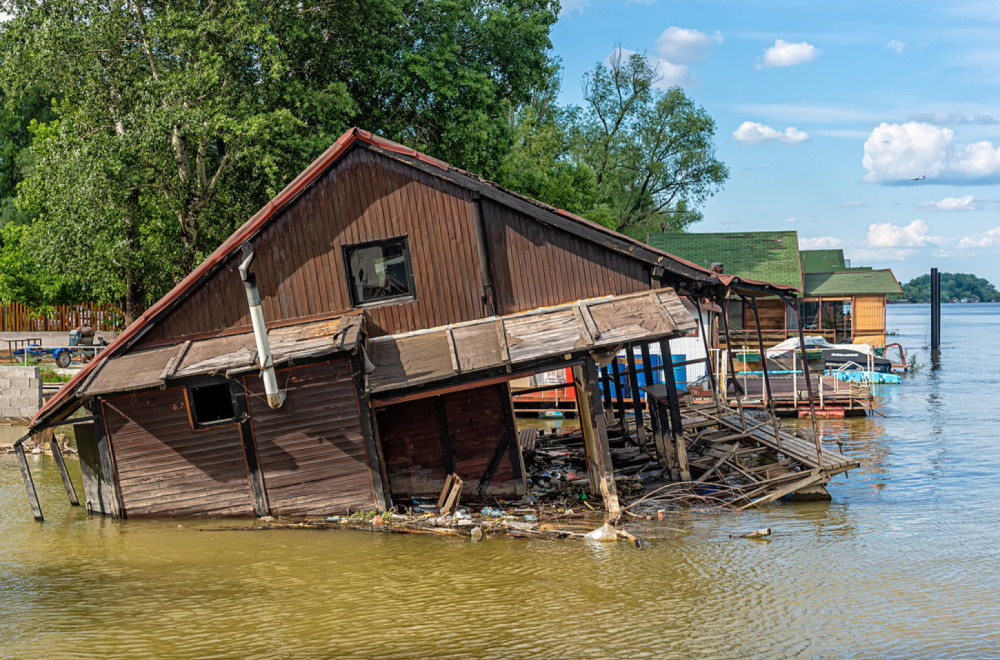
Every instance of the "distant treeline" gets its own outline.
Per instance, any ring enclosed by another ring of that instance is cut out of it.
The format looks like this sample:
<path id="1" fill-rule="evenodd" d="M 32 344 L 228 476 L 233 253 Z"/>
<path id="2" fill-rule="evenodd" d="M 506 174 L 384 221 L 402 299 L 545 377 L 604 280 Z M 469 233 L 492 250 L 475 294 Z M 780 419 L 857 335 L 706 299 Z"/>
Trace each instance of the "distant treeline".
<path id="1" fill-rule="evenodd" d="M 987 280 L 971 274 L 957 273 L 940 273 L 942 301 L 956 301 L 985 302 L 1000 300 L 1000 292 Z M 903 285 L 903 295 L 893 297 L 894 300 L 911 302 L 916 303 L 929 301 L 931 296 L 930 289 L 930 274 L 925 274 Z"/>

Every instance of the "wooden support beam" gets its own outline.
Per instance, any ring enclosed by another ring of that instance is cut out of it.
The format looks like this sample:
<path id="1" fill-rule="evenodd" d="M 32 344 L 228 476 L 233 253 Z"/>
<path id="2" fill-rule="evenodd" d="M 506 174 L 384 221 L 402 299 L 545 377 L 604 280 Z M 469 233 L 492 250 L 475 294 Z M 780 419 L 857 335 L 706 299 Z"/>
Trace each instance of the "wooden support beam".
<path id="1" fill-rule="evenodd" d="M 640 344 L 640 352 L 643 364 L 643 368 L 644 382 L 647 387 L 654 384 L 653 370 L 651 364 L 651 355 L 648 342 Z M 647 395 L 647 410 L 649 411 L 650 423 L 654 439 L 657 432 L 657 419 L 652 413 L 652 406 Z"/>
<path id="2" fill-rule="evenodd" d="M 259 466 L 259 460 L 246 396 L 245 377 L 241 380 L 230 380 L 230 392 L 236 417 L 239 421 L 239 429 L 247 471 L 248 482 L 251 492 L 255 514 L 259 517 L 263 517 L 269 514 L 269 504 L 267 499 L 264 478 Z"/>
<path id="3" fill-rule="evenodd" d="M 501 396 L 501 403 L 505 424 L 505 434 L 508 440 L 508 448 L 515 486 L 515 494 L 522 495 L 528 493 L 527 472 L 518 440 L 518 434 L 509 384 L 508 382 L 498 386 L 502 389 Z"/>
<path id="4" fill-rule="evenodd" d="M 356 353 L 351 356 L 351 367 L 359 415 L 363 432 L 376 507 L 381 511 L 387 511 L 392 507 L 391 492 L 380 441 L 377 436 L 374 415 L 366 381 L 363 362 L 360 355 Z"/>
<path id="5" fill-rule="evenodd" d="M 679 480 L 679 470 L 674 442 L 670 429 L 669 414 L 668 406 L 664 401 L 647 394 L 647 401 L 650 406 L 651 417 L 654 421 L 653 437 L 659 463 L 662 469 L 666 470 L 673 480 Z"/>
<path id="6" fill-rule="evenodd" d="M 434 401 L 435 411 L 444 467 L 446 474 L 451 475 L 454 471 L 454 462 L 451 444 L 450 433 L 448 428 L 447 415 L 444 400 L 442 396 L 435 396 Z"/>
<path id="7" fill-rule="evenodd" d="M 609 423 L 613 421 L 613 402 L 611 390 L 611 379 L 608 365 L 600 368 L 600 376 L 602 388 L 603 402 L 605 409 L 606 422 Z"/>
<path id="8" fill-rule="evenodd" d="M 592 493 L 601 495 L 607 510 L 613 516 L 617 516 L 621 510 L 617 494 L 603 408 L 597 381 L 597 367 L 593 359 L 587 358 L 583 364 L 573 368 L 573 374 L 578 412 L 585 448 L 589 479 Z"/>
<path id="9" fill-rule="evenodd" d="M 98 458 L 101 468 L 102 478 L 107 489 L 108 499 L 102 503 L 106 509 L 102 512 L 116 518 L 125 518 L 127 514 L 121 501 L 117 475 L 114 464 L 113 449 L 107 431 L 103 413 L 103 403 L 94 412 L 101 411 L 100 418 L 94 425 L 97 437 L 96 445 Z"/>
<path id="10" fill-rule="evenodd" d="M 682 481 L 690 481 L 691 477 L 685 441 L 683 434 L 683 424 L 679 406 L 679 394 L 677 389 L 673 368 L 666 368 L 664 373 L 668 396 L 667 404 L 669 407 L 671 432 L 673 436 L 678 465 L 679 476 Z M 662 357 L 665 365 L 672 366 L 672 356 L 669 341 L 661 341 L 660 344 Z"/>
<path id="11" fill-rule="evenodd" d="M 643 405 L 639 388 L 637 369 L 634 355 L 633 344 L 628 344 L 626 348 L 627 356 L 627 363 L 629 387 L 632 401 L 632 405 L 636 428 L 636 438 L 639 446 L 645 448 L 647 444 L 647 438 L 643 410 Z"/>
<path id="12" fill-rule="evenodd" d="M 86 508 L 89 514 L 114 515 L 111 505 L 112 495 L 112 486 L 104 475 L 99 454 L 96 424 L 100 422 L 75 424 L 73 428 L 80 462 Z"/>
<path id="13" fill-rule="evenodd" d="M 610 363 L 615 384 L 614 401 L 615 408 L 617 411 L 619 422 L 621 426 L 623 435 L 627 441 L 628 435 L 628 427 L 624 402 L 624 385 L 617 356 L 615 356 Z"/>
<path id="14" fill-rule="evenodd" d="M 19 442 L 14 445 L 16 455 L 32 513 L 35 520 L 40 522 L 44 519 L 26 457 L 23 443 Z"/>
<path id="15" fill-rule="evenodd" d="M 49 445 L 53 455 L 53 459 L 58 469 L 71 506 L 79 506 L 79 501 L 73 484 L 69 474 L 57 440 L 51 436 L 49 440 Z"/>
<path id="16" fill-rule="evenodd" d="M 509 441 L 506 431 L 499 441 L 490 462 L 484 472 L 475 491 L 475 495 L 477 499 L 483 498 L 490 483 L 504 455 L 509 449 L 508 445 Z"/>

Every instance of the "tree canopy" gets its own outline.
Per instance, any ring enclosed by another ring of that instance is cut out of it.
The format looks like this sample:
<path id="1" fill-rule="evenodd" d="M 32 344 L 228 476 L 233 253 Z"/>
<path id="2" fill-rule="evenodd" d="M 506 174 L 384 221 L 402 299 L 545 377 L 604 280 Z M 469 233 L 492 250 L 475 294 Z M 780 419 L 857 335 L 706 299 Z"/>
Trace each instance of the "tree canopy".
<path id="1" fill-rule="evenodd" d="M 613 57 L 586 75 L 583 106 L 560 106 L 561 66 L 550 57 L 549 32 L 559 13 L 556 0 L 203 0 L 0 0 L 0 11 L 11 16 L 0 27 L 0 298 L 41 305 L 91 300 L 122 303 L 129 321 L 180 279 L 353 124 L 418 149 L 525 194 L 635 236 L 662 227 L 677 230 L 700 218 L 697 206 L 722 185 L 729 173 L 713 154 L 713 120 L 678 88 L 659 90 L 657 72 L 643 56 Z"/>
<path id="2" fill-rule="evenodd" d="M 976 302 L 986 302 L 1000 300 L 1000 292 L 987 280 L 971 274 L 953 273 L 940 273 L 941 283 L 941 295 L 943 301 L 959 301 L 966 300 Z M 913 303 L 926 302 L 930 300 L 930 275 L 926 274 L 912 280 L 903 286 L 903 295 L 895 297 L 898 300 L 906 300 Z"/>
<path id="3" fill-rule="evenodd" d="M 659 74 L 650 60 L 640 54 L 623 55 L 618 48 L 607 61 L 599 63 L 584 78 L 584 103 L 582 107 L 558 107 L 554 101 L 560 85 L 558 63 L 550 63 L 547 83 L 536 90 L 530 102 L 513 115 L 516 139 L 503 171 L 503 183 L 509 187 L 638 238 L 662 229 L 680 231 L 701 218 L 696 207 L 719 189 L 728 177 L 728 169 L 714 154 L 715 123 L 703 108 L 697 106 L 679 87 L 659 90 Z"/>

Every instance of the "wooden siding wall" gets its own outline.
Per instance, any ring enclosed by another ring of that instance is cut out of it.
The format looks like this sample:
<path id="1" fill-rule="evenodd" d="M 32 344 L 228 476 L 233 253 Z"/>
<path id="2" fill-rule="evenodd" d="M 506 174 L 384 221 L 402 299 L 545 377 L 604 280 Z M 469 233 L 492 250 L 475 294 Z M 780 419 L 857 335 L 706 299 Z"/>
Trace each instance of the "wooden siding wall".
<path id="1" fill-rule="evenodd" d="M 758 304 L 758 313 L 762 331 L 784 331 L 786 327 L 786 306 L 780 299 L 759 299 Z M 754 315 L 752 307 L 744 305 L 743 313 L 744 329 L 755 332 Z"/>
<path id="2" fill-rule="evenodd" d="M 435 406 L 435 396 L 385 407 L 377 413 L 377 423 L 393 496 L 436 496 L 440 494 L 446 474 Z M 501 397 L 506 395 L 506 384 L 501 384 L 443 395 L 455 472 L 466 482 L 463 489 L 467 495 L 474 491 L 493 456 L 506 425 Z M 490 494 L 508 494 L 514 492 L 513 472 L 509 455 L 506 451 L 488 490 Z"/>
<path id="3" fill-rule="evenodd" d="M 857 343 L 868 343 L 878 347 L 884 346 L 886 342 L 885 333 L 885 296 L 859 296 L 854 298 L 852 309 L 852 327 L 853 333 L 852 342 Z"/>
<path id="4" fill-rule="evenodd" d="M 276 515 L 325 515 L 377 508 L 368 456 L 359 414 L 359 405 L 348 359 L 333 362 L 278 370 L 278 382 L 287 392 L 287 400 L 280 409 L 274 410 L 267 405 L 261 379 L 254 375 L 245 377 L 252 427 L 270 511 Z"/>
<path id="5" fill-rule="evenodd" d="M 650 277 L 646 266 L 639 261 L 557 229 L 549 227 L 519 212 L 484 198 L 482 208 L 498 312 L 506 314 L 593 297 L 612 294 L 617 295 L 650 289 Z"/>
<path id="6" fill-rule="evenodd" d="M 375 336 L 485 317 L 482 280 L 478 262 L 470 195 L 465 189 L 422 172 L 403 163 L 357 147 L 300 196 L 253 241 L 257 254 L 254 266 L 267 324 L 343 311 L 350 308 L 342 246 L 407 235 L 415 281 L 416 300 L 367 307 L 373 323 L 369 333 Z M 243 286 L 236 271 L 238 257 L 234 257 L 148 334 L 139 346 L 173 342 L 181 337 L 216 333 L 219 329 L 250 328 L 250 322 Z"/>
<path id="7" fill-rule="evenodd" d="M 170 389 L 109 398 L 102 401 L 102 409 L 118 472 L 120 494 L 128 517 L 160 515 L 183 516 L 203 515 L 222 516 L 254 516 L 248 479 L 247 466 L 238 426 L 234 424 L 196 430 L 191 428 L 183 389 Z"/>

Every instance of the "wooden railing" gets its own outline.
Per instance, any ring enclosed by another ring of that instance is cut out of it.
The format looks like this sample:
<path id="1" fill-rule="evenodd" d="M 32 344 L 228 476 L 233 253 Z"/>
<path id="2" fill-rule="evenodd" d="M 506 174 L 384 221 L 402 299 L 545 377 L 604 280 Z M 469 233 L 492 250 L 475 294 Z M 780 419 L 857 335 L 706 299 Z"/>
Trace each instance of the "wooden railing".
<path id="1" fill-rule="evenodd" d="M 89 326 L 98 331 L 110 331 L 121 330 L 124 326 L 124 318 L 121 309 L 113 305 L 94 303 L 83 303 L 75 305 L 58 305 L 41 308 L 33 308 L 18 302 L 0 303 L 0 331 L 15 332 L 68 331 L 80 326 Z"/>
<path id="2" fill-rule="evenodd" d="M 790 338 L 798 337 L 798 331 L 794 329 L 786 330 L 762 330 L 762 335 L 766 349 Z M 746 346 L 752 348 L 758 348 L 758 338 L 756 330 L 730 330 L 730 335 L 735 346 Z M 807 336 L 821 336 L 832 343 L 836 343 L 836 331 L 828 329 L 821 330 L 815 329 L 805 329 L 803 333 Z M 726 344 L 725 332 L 719 331 L 719 345 L 724 348 Z"/>

